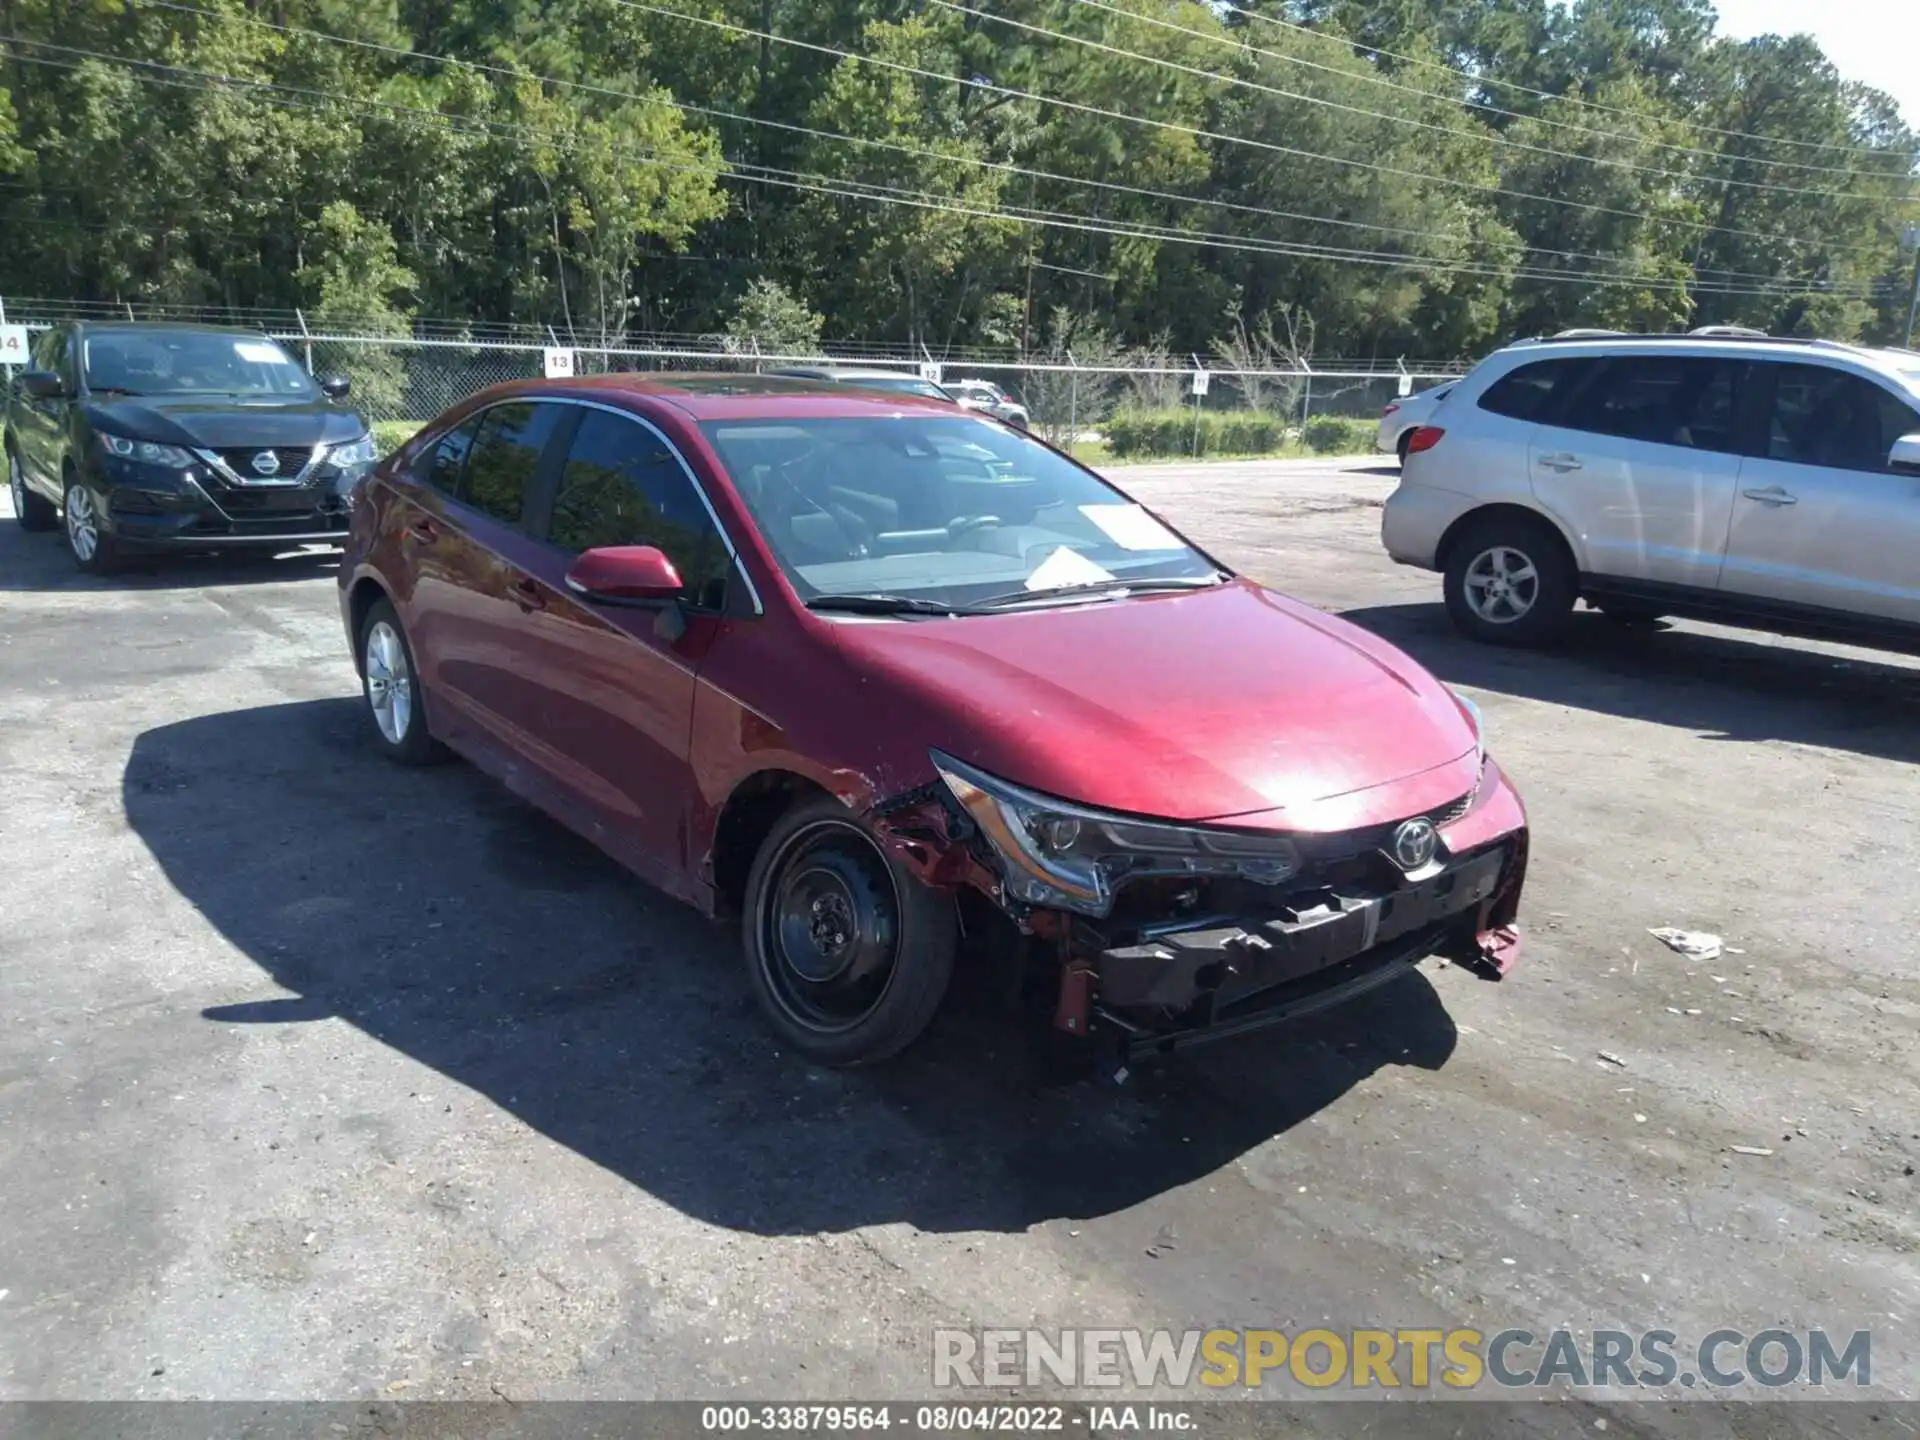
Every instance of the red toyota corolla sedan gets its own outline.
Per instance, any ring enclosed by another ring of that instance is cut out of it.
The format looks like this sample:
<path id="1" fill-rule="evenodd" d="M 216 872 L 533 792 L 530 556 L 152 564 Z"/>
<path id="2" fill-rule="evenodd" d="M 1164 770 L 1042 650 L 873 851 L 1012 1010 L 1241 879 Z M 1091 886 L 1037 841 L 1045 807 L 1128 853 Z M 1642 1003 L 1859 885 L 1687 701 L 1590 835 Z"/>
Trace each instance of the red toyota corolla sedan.
<path id="1" fill-rule="evenodd" d="M 1473 706 L 1371 634 L 1236 576 L 1090 471 L 1002 423 L 910 396 L 751 376 L 705 374 L 518 383 L 472 396 L 376 468 L 356 493 L 340 600 L 377 743 L 409 764 L 453 749 L 671 895 L 742 922 L 748 984 L 775 1030 L 803 1053 L 832 1065 L 879 1061 L 913 1042 L 935 1014 L 956 963 L 1013 963 L 1065 1032 L 1110 1031 L 1124 1046 L 1162 1048 L 1296 1016 L 1373 987 L 1435 952 L 1502 974 L 1512 961 L 1528 838 L 1522 803 L 1486 752 Z"/>

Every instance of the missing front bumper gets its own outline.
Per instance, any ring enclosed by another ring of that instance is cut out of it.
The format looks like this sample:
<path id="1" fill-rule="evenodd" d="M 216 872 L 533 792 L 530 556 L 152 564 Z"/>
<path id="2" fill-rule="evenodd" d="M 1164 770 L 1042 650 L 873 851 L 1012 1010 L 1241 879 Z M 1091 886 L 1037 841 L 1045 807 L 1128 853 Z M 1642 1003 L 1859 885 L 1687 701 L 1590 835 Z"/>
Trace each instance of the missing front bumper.
<path id="1" fill-rule="evenodd" d="M 1486 949 L 1485 919 L 1514 876 L 1516 854 L 1504 844 L 1461 859 L 1428 880 L 1391 890 L 1330 889 L 1294 894 L 1268 914 L 1212 918 L 1143 928 L 1127 945 L 1096 944 L 1073 961 L 1093 1011 L 1131 1036 L 1161 1040 L 1227 1034 L 1308 1013 L 1373 988 L 1430 954 L 1443 951 L 1454 957 Z M 1074 1029 L 1069 1017 L 1064 985 L 1061 1028 Z M 1498 957 L 1511 964 L 1511 944 Z"/>

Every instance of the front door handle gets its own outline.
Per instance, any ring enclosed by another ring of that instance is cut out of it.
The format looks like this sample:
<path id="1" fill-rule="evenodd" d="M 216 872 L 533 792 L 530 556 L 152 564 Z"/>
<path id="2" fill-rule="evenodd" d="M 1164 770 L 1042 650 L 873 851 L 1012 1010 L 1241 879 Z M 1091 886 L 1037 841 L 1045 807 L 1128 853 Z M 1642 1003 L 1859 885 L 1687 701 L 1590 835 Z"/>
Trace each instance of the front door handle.
<path id="1" fill-rule="evenodd" d="M 524 613 L 545 609 L 547 604 L 545 590 L 537 581 L 530 577 L 523 577 L 512 583 L 511 590 L 514 601 Z"/>
<path id="2" fill-rule="evenodd" d="M 1790 506 L 1798 503 L 1796 496 L 1777 486 L 1745 489 L 1742 493 L 1746 498 L 1772 506 Z"/>
<path id="3" fill-rule="evenodd" d="M 1576 456 L 1566 453 L 1540 456 L 1539 462 L 1542 466 L 1562 473 L 1583 469 L 1583 462 Z"/>

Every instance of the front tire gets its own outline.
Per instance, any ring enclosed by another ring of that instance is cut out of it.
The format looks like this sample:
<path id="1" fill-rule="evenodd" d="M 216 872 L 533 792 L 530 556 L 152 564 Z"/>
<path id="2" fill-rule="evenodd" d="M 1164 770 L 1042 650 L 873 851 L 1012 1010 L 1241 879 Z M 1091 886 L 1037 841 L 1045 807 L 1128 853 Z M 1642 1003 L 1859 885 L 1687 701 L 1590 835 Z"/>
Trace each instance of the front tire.
<path id="1" fill-rule="evenodd" d="M 53 504 L 29 488 L 26 483 L 23 465 L 16 450 L 10 443 L 6 448 L 10 492 L 16 520 L 23 530 L 38 532 L 50 530 L 57 524 L 58 510 Z"/>
<path id="2" fill-rule="evenodd" d="M 1551 640 L 1566 623 L 1577 597 L 1578 577 L 1573 561 L 1560 537 L 1545 522 L 1520 515 L 1492 515 L 1472 525 L 1451 548 L 1445 570 L 1444 593 L 1448 614 L 1461 633 L 1484 643 L 1513 647 L 1537 646 Z"/>
<path id="3" fill-rule="evenodd" d="M 79 569 L 88 574 L 108 575 L 120 568 L 121 556 L 113 536 L 105 530 L 100 508 L 89 489 L 70 473 L 64 495 L 64 525 L 69 551 Z"/>
<path id="4" fill-rule="evenodd" d="M 764 1015 L 783 1040 L 817 1063 L 841 1067 L 876 1063 L 895 1056 L 923 1033 L 943 1000 L 952 971 L 957 932 L 952 904 L 900 867 L 866 826 L 836 799 L 825 797 L 792 808 L 775 823 L 755 858 L 747 884 L 743 936 L 749 986 Z"/>
<path id="5" fill-rule="evenodd" d="M 445 757 L 445 750 L 429 733 L 417 669 L 406 634 L 391 603 L 383 599 L 371 605 L 362 623 L 358 656 L 363 685 L 363 696 L 377 743 L 385 754 L 399 763 L 410 765 L 433 764 Z"/>

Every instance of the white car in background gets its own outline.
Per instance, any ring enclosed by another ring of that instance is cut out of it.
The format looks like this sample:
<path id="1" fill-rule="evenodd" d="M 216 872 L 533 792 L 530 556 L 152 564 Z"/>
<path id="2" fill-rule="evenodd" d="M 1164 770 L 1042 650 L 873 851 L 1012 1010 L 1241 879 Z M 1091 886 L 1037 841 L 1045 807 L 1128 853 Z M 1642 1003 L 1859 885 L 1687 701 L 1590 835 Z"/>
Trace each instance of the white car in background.
<path id="1" fill-rule="evenodd" d="M 944 383 L 944 387 L 957 403 L 964 408 L 989 415 L 1022 430 L 1030 428 L 1030 416 L 1026 407 L 1014 400 L 998 386 L 987 380 L 976 378 L 966 378 Z"/>
<path id="2" fill-rule="evenodd" d="M 1670 615 L 1920 650 L 1920 353 L 1722 329 L 1680 335 L 1576 337 L 1524 342 L 1496 353 L 1455 385 L 1453 397 L 1413 436 L 1400 484 L 1383 509 L 1382 544 L 1396 562 L 1441 572 L 1447 612 L 1465 635 L 1499 645 L 1532 645 L 1551 639 L 1580 599 L 1622 623 L 1642 625 Z"/>
<path id="3" fill-rule="evenodd" d="M 1376 446 L 1380 452 L 1396 454 L 1403 464 L 1406 460 L 1408 441 L 1413 432 L 1430 422 L 1434 409 L 1454 388 L 1454 383 L 1449 383 L 1397 399 L 1386 406 L 1379 421 Z"/>

